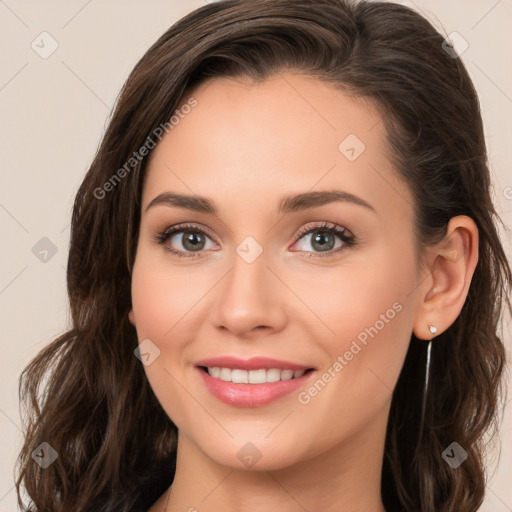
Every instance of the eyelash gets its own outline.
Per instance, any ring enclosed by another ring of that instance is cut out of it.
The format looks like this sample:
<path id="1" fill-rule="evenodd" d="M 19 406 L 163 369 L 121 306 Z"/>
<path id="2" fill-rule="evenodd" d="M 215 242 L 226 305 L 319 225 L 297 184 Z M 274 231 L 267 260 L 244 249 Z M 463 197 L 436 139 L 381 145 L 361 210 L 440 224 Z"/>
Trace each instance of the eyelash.
<path id="1" fill-rule="evenodd" d="M 306 251 L 308 254 L 305 258 L 330 257 L 336 254 L 347 248 L 354 248 L 357 244 L 355 236 L 349 233 L 348 229 L 340 227 L 334 224 L 325 222 L 318 225 L 310 226 L 301 228 L 297 234 L 295 243 L 308 234 L 318 231 L 325 233 L 333 234 L 339 237 L 343 241 L 343 246 L 335 250 L 326 251 L 325 254 Z M 213 238 L 209 231 L 190 224 L 180 224 L 166 229 L 158 233 L 154 238 L 155 242 L 161 245 L 165 244 L 171 237 L 177 233 L 188 231 L 201 234 Z M 195 253 L 185 253 L 167 246 L 165 249 L 175 256 L 182 258 L 195 258 L 200 257 L 201 250 Z"/>

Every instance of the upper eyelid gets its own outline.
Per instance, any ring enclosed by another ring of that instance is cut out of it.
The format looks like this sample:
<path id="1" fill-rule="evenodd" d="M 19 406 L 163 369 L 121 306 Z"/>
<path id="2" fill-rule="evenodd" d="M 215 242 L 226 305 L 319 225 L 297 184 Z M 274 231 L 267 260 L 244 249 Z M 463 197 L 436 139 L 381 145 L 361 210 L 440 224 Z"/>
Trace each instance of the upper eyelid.
<path id="1" fill-rule="evenodd" d="M 327 230 L 347 232 L 351 234 L 353 233 L 350 230 L 344 226 L 327 221 L 316 221 L 316 225 L 307 225 L 311 223 L 307 223 L 296 231 L 296 236 L 307 234 L 313 230 L 323 228 Z"/>
<path id="2" fill-rule="evenodd" d="M 212 237 L 210 238 L 215 238 L 215 236 L 211 230 L 205 226 L 199 224 L 191 223 L 180 223 L 175 225 L 164 228 L 160 233 L 164 235 L 168 233 L 173 235 L 182 231 L 191 230 L 196 230 L 202 232 Z"/>
<path id="3" fill-rule="evenodd" d="M 353 232 L 344 226 L 328 221 L 312 221 L 305 224 L 295 231 L 294 238 L 296 239 L 294 243 L 315 229 L 324 228 L 328 230 L 338 230 L 343 232 L 347 232 L 347 236 L 353 236 Z M 184 222 L 171 226 L 161 231 L 162 236 L 169 232 L 169 237 L 177 234 L 188 229 L 193 230 L 195 229 L 206 234 L 217 244 L 216 237 L 210 229 L 201 224 Z M 339 237 L 341 235 L 337 234 L 335 235 Z"/>

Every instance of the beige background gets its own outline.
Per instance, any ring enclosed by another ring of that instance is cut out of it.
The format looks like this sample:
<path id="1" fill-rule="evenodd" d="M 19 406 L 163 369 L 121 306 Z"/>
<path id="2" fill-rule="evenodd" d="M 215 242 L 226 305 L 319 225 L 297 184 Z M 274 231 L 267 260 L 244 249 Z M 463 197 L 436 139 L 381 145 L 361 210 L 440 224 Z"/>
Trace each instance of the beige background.
<path id="1" fill-rule="evenodd" d="M 28 361 L 67 326 L 68 312 L 65 280 L 70 214 L 73 198 L 100 141 L 110 110 L 123 83 L 134 65 L 148 47 L 179 17 L 204 4 L 203 0 L 156 0 L 152 2 L 81 0 L 64 1 L 0 0 L 0 89 L 1 135 L 0 222 L 2 239 L 0 286 L 1 341 L 0 376 L 0 512 L 17 510 L 13 485 L 13 465 L 21 440 L 17 393 L 18 375 Z M 512 21 L 512 0 L 475 0 L 471 1 L 413 0 L 400 2 L 423 12 L 446 34 L 456 31 L 470 44 L 462 56 L 480 95 L 494 181 L 494 193 L 497 210 L 509 227 L 512 223 L 511 123 L 512 105 L 511 29 Z M 500 463 L 488 486 L 487 499 L 480 510 L 490 512 L 512 512 L 512 401 L 508 401 L 501 431 L 503 442 Z M 44 263 L 31 250 L 43 237 L 47 237 L 57 250 L 54 256 L 50 250 Z M 44 60 L 31 46 L 34 40 L 40 53 L 58 45 L 54 53 Z M 507 347 L 511 349 L 510 322 L 506 322 L 504 331 Z M 510 240 L 504 235 L 508 254 L 512 254 Z M 45 31 L 51 35 L 38 36 Z"/>

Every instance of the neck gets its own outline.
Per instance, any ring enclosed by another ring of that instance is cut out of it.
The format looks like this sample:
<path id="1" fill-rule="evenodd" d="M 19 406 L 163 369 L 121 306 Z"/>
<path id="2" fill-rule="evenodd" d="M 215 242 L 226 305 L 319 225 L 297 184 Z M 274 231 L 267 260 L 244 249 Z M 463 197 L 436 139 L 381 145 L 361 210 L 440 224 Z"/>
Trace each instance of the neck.
<path id="1" fill-rule="evenodd" d="M 217 512 L 221 509 L 225 512 L 276 512 L 284 510 L 321 510 L 325 512 L 336 512 L 343 510 L 354 512 L 385 512 L 380 493 L 382 463 L 387 415 L 383 415 L 375 425 L 368 426 L 341 443 L 314 457 L 277 470 L 267 470 L 251 471 L 235 469 L 217 464 L 208 457 L 186 436 L 179 434 L 176 471 L 172 487 L 160 501 L 160 507 L 150 510 L 170 512 L 186 511 Z"/>

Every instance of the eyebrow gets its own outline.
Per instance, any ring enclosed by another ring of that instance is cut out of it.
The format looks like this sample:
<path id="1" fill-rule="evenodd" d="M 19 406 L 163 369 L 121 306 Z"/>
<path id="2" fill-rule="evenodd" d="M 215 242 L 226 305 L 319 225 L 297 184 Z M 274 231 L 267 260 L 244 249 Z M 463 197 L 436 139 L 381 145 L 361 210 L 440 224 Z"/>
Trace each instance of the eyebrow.
<path id="1" fill-rule="evenodd" d="M 366 201 L 359 197 L 344 191 L 338 190 L 333 190 L 329 191 L 323 191 L 309 192 L 283 198 L 280 202 L 279 207 L 279 212 L 285 214 L 321 206 L 335 202 L 346 202 L 361 206 L 375 212 L 375 209 Z M 211 201 L 205 197 L 177 194 L 169 192 L 165 192 L 155 197 L 146 208 L 146 211 L 157 205 L 163 205 L 184 208 L 189 210 L 213 215 L 217 215 L 217 209 Z"/>

